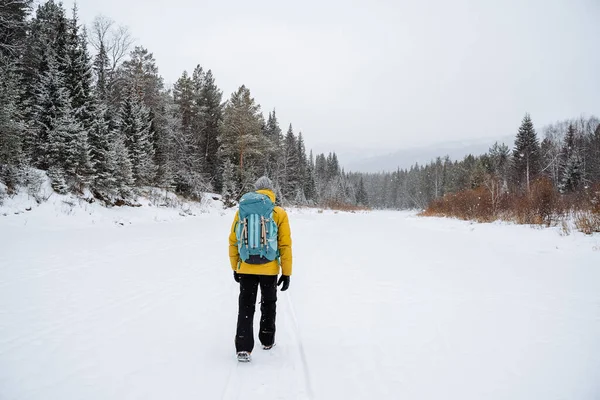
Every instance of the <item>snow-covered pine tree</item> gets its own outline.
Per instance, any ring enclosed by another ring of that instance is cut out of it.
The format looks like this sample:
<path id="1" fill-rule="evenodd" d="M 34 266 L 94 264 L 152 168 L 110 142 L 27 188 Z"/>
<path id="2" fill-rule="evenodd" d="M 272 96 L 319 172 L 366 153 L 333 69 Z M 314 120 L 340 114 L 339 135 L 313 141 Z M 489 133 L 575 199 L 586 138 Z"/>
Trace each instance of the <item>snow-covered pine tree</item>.
<path id="1" fill-rule="evenodd" d="M 308 159 L 306 154 L 306 150 L 303 137 L 302 132 L 299 132 L 297 139 L 297 146 L 298 168 L 298 172 L 299 186 L 303 188 L 306 180 L 307 171 L 308 167 Z"/>
<path id="2" fill-rule="evenodd" d="M 58 166 L 51 166 L 48 170 L 48 176 L 50 180 L 51 186 L 57 193 L 62 194 L 67 194 L 69 190 L 68 186 L 65 180 L 65 176 L 66 174 L 64 170 Z"/>
<path id="3" fill-rule="evenodd" d="M 329 153 L 327 157 L 326 170 L 326 178 L 328 181 L 333 179 L 339 176 L 341 171 L 340 170 L 339 162 L 337 156 L 335 152 L 331 153 Z"/>
<path id="4" fill-rule="evenodd" d="M 257 168 L 265 157 L 264 147 L 264 138 L 262 134 L 262 129 L 264 121 L 259 106 L 251 96 L 250 91 L 245 86 L 241 86 L 230 98 L 225 107 L 219 137 L 220 148 L 219 154 L 223 159 L 228 158 L 236 167 L 236 174 L 240 182 L 242 191 L 252 190 L 252 184 L 257 175 L 263 172 Z"/>
<path id="5" fill-rule="evenodd" d="M 295 155 L 297 162 L 294 175 L 297 182 L 295 190 L 296 192 L 294 203 L 298 205 L 307 205 L 308 202 L 305 190 L 307 185 L 308 163 L 305 146 L 302 134 L 300 131 L 296 140 L 296 150 Z"/>
<path id="6" fill-rule="evenodd" d="M 67 46 L 67 54 L 65 76 L 65 82 L 71 102 L 71 107 L 75 117 L 83 128 L 89 131 L 93 123 L 95 112 L 94 108 L 95 104 L 92 94 L 93 74 L 91 59 L 87 50 L 87 37 L 85 31 L 81 32 L 78 24 L 77 7 L 76 4 L 73 9 L 73 14 L 72 18 L 68 23 Z"/>
<path id="7" fill-rule="evenodd" d="M 357 204 L 363 206 L 367 206 L 369 205 L 368 196 L 366 189 L 365 189 L 363 177 L 361 175 L 359 182 L 357 191 L 356 196 L 356 200 Z"/>
<path id="8" fill-rule="evenodd" d="M 302 182 L 299 169 L 300 161 L 298 151 L 298 143 L 295 135 L 294 134 L 292 124 L 290 124 L 283 143 L 283 152 L 284 156 L 283 160 L 282 179 L 282 193 L 285 201 L 290 202 L 294 200 L 298 189 L 301 185 Z"/>
<path id="9" fill-rule="evenodd" d="M 322 200 L 325 193 L 325 187 L 327 183 L 326 177 L 327 163 L 326 158 L 324 154 L 318 154 L 315 158 L 315 169 L 314 173 L 315 177 L 316 190 L 317 196 L 316 194 L 317 199 Z"/>
<path id="10" fill-rule="evenodd" d="M 223 167 L 222 182 L 222 189 L 221 193 L 225 204 L 228 205 L 232 204 L 232 200 L 238 197 L 238 191 L 235 177 L 235 173 L 234 166 L 231 161 L 227 158 L 224 163 Z"/>
<path id="11" fill-rule="evenodd" d="M 202 136 L 201 147 L 204 156 L 203 163 L 203 172 L 210 177 L 214 182 L 213 186 L 218 190 L 221 184 L 219 177 L 219 161 L 218 154 L 219 144 L 218 139 L 219 131 L 219 127 L 223 119 L 222 96 L 222 92 L 217 87 L 211 70 L 208 70 L 203 77 L 202 87 L 200 93 L 200 118 L 202 121 Z"/>
<path id="12" fill-rule="evenodd" d="M 282 172 L 284 163 L 283 136 L 281 129 L 278 122 L 275 109 L 268 114 L 268 118 L 264 128 L 264 135 L 268 144 L 267 149 L 266 164 L 267 174 L 273 182 L 276 188 L 279 188 L 278 196 L 281 196 L 282 178 Z"/>
<path id="13" fill-rule="evenodd" d="M 93 61 L 93 70 L 96 76 L 95 95 L 98 100 L 108 105 L 109 95 L 109 60 L 104 43 L 100 43 L 100 47 Z"/>
<path id="14" fill-rule="evenodd" d="M 150 139 L 150 129 L 149 110 L 142 104 L 132 87 L 123 100 L 119 116 L 118 126 L 128 150 L 129 157 L 131 164 L 134 181 L 136 186 L 148 185 L 152 183 L 155 176 L 156 170 L 154 163 L 154 149 Z"/>
<path id="15" fill-rule="evenodd" d="M 174 102 L 177 106 L 177 113 L 180 119 L 181 127 L 187 133 L 193 132 L 195 120 L 198 115 L 198 108 L 196 104 L 196 99 L 194 87 L 194 83 L 185 70 L 181 77 L 176 82 L 173 87 L 173 98 Z"/>
<path id="16" fill-rule="evenodd" d="M 166 190 L 173 189 L 175 182 L 176 164 L 175 151 L 177 132 L 181 130 L 181 125 L 179 119 L 176 114 L 177 107 L 174 103 L 172 96 L 167 93 L 162 93 L 162 96 L 160 108 L 154 120 L 157 128 L 156 139 L 154 146 L 155 150 L 155 162 L 157 170 L 155 181 L 156 185 Z"/>
<path id="17" fill-rule="evenodd" d="M 311 149 L 308 161 L 306 173 L 304 181 L 304 191 L 308 204 L 315 204 L 317 200 L 317 192 L 315 178 L 315 167 L 313 153 Z"/>
<path id="18" fill-rule="evenodd" d="M 13 0 L 0 2 L 0 59 L 7 60 L 21 58 L 23 47 L 27 32 L 27 17 L 31 11 L 32 0 Z"/>
<path id="19" fill-rule="evenodd" d="M 195 97 L 196 104 L 199 108 L 201 100 L 200 97 L 204 83 L 204 79 L 205 73 L 203 68 L 201 65 L 197 65 L 192 73 L 191 78 L 193 85 L 193 90 L 195 94 L 196 98 Z"/>
<path id="20" fill-rule="evenodd" d="M 515 143 L 515 147 L 513 151 L 513 162 L 514 184 L 520 188 L 526 188 L 527 192 L 530 193 L 531 183 L 540 171 L 540 146 L 538 140 L 530 115 L 526 114 L 522 122 L 516 137 Z"/>
<path id="21" fill-rule="evenodd" d="M 153 54 L 143 47 L 137 46 L 131 51 L 129 60 L 125 61 L 118 72 L 119 80 L 123 85 L 121 92 L 121 98 L 129 96 L 129 91 L 134 90 L 142 104 L 149 109 L 156 111 L 159 107 L 160 101 L 160 94 L 164 87 L 163 78 L 159 75 L 157 66 Z"/>
<path id="22" fill-rule="evenodd" d="M 53 0 L 49 0 L 38 7 L 35 17 L 29 23 L 25 49 L 21 62 L 23 69 L 24 98 L 30 100 L 35 97 L 40 77 L 47 71 L 49 55 L 54 61 L 54 65 L 58 71 L 64 74 L 67 68 L 68 62 L 67 40 L 68 34 L 68 20 L 61 4 L 56 4 Z M 28 118 L 34 121 L 34 106 L 29 108 Z"/>
<path id="23" fill-rule="evenodd" d="M 185 71 L 175 84 L 173 90 L 174 111 L 179 127 L 174 133 L 175 169 L 175 183 L 177 191 L 187 196 L 197 196 L 209 186 L 203 172 L 203 154 L 200 147 L 200 134 L 201 124 L 199 118 L 198 94 L 197 87 L 202 82 L 197 82 Z M 194 75 L 198 76 L 200 71 L 197 67 Z"/>
<path id="24" fill-rule="evenodd" d="M 25 42 L 28 26 L 27 17 L 31 10 L 32 0 L 14 0 L 0 3 L 0 179 L 10 190 L 14 190 L 21 181 L 22 175 L 25 165 L 25 158 L 23 150 L 23 140 L 26 126 L 24 121 L 21 82 L 22 58 L 25 48 Z"/>
<path id="25" fill-rule="evenodd" d="M 85 185 L 89 184 L 92 170 L 89 158 L 90 152 L 88 144 L 87 133 L 80 124 L 73 116 L 68 108 L 67 111 L 56 119 L 48 133 L 47 155 L 50 166 L 56 166 L 65 174 L 64 178 L 69 188 L 82 192 Z"/>
<path id="26" fill-rule="evenodd" d="M 49 50 L 45 58 L 45 63 L 47 66 L 44 73 L 38 78 L 35 90 L 35 96 L 32 100 L 33 106 L 33 120 L 35 124 L 32 135 L 28 140 L 28 144 L 29 156 L 35 166 L 42 169 L 47 169 L 51 166 L 48 157 L 49 135 L 56 127 L 59 120 L 63 119 L 71 111 L 68 92 L 66 88 L 63 74 L 59 71 L 56 59 Z"/>
<path id="27" fill-rule="evenodd" d="M 25 126 L 21 110 L 20 99 L 19 76 L 16 70 L 16 65 L 8 63 L 0 63 L 0 181 L 4 182 L 12 190 L 19 184 L 21 173 L 25 164 L 25 156 L 23 150 L 23 139 L 25 132 Z"/>
<path id="28" fill-rule="evenodd" d="M 600 183 L 600 122 L 595 129 L 593 134 L 589 138 L 589 144 L 588 146 L 589 156 L 588 158 L 590 166 L 590 180 L 595 183 Z"/>
<path id="29" fill-rule="evenodd" d="M 89 150 L 87 133 L 74 116 L 65 84 L 64 75 L 59 70 L 56 62 L 52 55 L 47 54 L 47 70 L 39 79 L 36 91 L 34 114 L 36 123 L 35 136 L 32 158 L 39 168 L 47 169 L 52 166 L 56 167 L 55 176 L 61 172 L 65 174 L 64 180 L 70 188 L 81 191 L 84 185 L 88 183 L 92 172 L 89 157 Z"/>
<path id="30" fill-rule="evenodd" d="M 115 147 L 115 140 L 111 126 L 111 121 L 106 104 L 100 103 L 96 109 L 96 115 L 89 133 L 90 157 L 94 171 L 94 187 L 99 190 L 111 193 L 118 188 L 116 176 L 118 168 L 118 159 Z"/>
<path id="31" fill-rule="evenodd" d="M 568 128 L 560 155 L 561 177 L 559 187 L 562 192 L 574 192 L 578 190 L 583 180 L 583 170 L 582 172 L 583 163 L 580 150 L 577 145 L 576 134 L 576 129 L 571 123 Z"/>
<path id="32" fill-rule="evenodd" d="M 580 156 L 578 152 L 574 152 L 569 158 L 563 169 L 563 173 L 562 178 L 560 189 L 564 192 L 576 192 L 581 186 L 583 179 L 583 163 Z"/>
<path id="33" fill-rule="evenodd" d="M 111 145 L 109 158 L 117 160 L 116 161 L 117 168 L 114 175 L 116 188 L 118 189 L 118 194 L 124 198 L 129 198 L 133 196 L 133 188 L 135 181 L 133 174 L 133 166 L 131 162 L 129 151 L 125 143 L 125 139 L 123 134 L 118 128 L 112 133 L 113 141 Z"/>
<path id="34" fill-rule="evenodd" d="M 489 154 L 491 165 L 491 170 L 492 174 L 498 177 L 502 182 L 503 190 L 507 190 L 509 175 L 510 150 L 508 146 L 503 143 L 498 145 L 497 141 L 489 150 Z"/>

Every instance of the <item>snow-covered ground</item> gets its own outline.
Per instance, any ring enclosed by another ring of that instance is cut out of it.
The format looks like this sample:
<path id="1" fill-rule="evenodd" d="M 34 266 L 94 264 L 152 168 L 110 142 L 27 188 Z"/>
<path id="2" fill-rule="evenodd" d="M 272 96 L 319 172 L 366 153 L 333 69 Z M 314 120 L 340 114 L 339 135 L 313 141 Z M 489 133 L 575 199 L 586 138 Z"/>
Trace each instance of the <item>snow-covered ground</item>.
<path id="1" fill-rule="evenodd" d="M 250 365 L 235 362 L 233 345 L 238 289 L 231 275 L 227 255 L 227 237 L 233 212 L 214 211 L 185 218 L 175 211 L 148 207 L 81 211 L 82 207 L 70 207 L 69 217 L 55 204 L 44 211 L 39 209 L 0 217 L 0 399 L 367 399 L 599 399 L 600 395 L 600 237 L 560 236 L 557 229 L 540 230 L 504 224 L 477 225 L 454 220 L 423 218 L 404 212 L 345 213 L 292 211 L 290 217 L 294 242 L 294 271 L 289 292 L 279 293 L 277 346 L 269 352 L 256 348 Z"/>

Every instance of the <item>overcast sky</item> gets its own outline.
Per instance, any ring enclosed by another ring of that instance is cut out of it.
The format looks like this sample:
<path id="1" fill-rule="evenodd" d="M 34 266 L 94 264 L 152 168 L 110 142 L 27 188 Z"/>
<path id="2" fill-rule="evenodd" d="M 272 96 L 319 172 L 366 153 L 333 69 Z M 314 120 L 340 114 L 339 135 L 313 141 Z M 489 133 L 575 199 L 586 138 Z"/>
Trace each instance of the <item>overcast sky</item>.
<path id="1" fill-rule="evenodd" d="M 191 72 L 196 64 L 212 70 L 225 99 L 243 83 L 249 88 L 265 114 L 275 107 L 283 129 L 292 121 L 296 132 L 302 130 L 308 146 L 321 151 L 366 148 L 386 151 L 445 142 L 505 137 L 515 133 L 525 112 L 530 112 L 537 128 L 559 119 L 600 113 L 600 0 L 411 0 L 354 2 L 347 0 L 261 1 L 135 0 L 79 0 L 80 18 L 88 25 L 99 13 L 129 27 L 137 43 L 154 53 L 161 74 L 167 83 L 173 84 L 185 69 Z M 74 1 L 66 0 L 63 4 L 69 9 Z"/>

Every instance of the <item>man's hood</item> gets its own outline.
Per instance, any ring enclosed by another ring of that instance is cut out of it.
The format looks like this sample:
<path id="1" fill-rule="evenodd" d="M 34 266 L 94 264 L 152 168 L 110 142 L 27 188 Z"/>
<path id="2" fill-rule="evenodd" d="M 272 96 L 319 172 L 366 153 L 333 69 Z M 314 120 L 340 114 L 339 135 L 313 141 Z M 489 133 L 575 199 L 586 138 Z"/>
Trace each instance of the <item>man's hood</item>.
<path id="1" fill-rule="evenodd" d="M 275 203 L 276 199 L 276 196 L 274 192 L 270 190 L 266 189 L 263 189 L 255 191 L 260 194 L 266 195 L 270 198 L 273 203 Z"/>

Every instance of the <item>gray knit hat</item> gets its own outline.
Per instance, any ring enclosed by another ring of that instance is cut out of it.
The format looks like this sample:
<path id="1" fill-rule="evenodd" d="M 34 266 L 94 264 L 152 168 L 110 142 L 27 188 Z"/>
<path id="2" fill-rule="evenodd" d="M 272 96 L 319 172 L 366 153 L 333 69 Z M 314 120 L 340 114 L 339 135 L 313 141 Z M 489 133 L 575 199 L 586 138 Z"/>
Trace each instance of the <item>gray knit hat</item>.
<path id="1" fill-rule="evenodd" d="M 266 176 L 262 176 L 255 182 L 254 186 L 256 190 L 262 190 L 264 189 L 274 191 L 274 187 L 272 181 Z"/>

